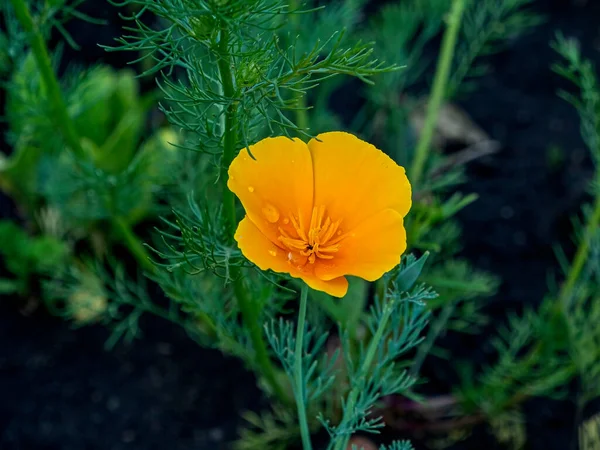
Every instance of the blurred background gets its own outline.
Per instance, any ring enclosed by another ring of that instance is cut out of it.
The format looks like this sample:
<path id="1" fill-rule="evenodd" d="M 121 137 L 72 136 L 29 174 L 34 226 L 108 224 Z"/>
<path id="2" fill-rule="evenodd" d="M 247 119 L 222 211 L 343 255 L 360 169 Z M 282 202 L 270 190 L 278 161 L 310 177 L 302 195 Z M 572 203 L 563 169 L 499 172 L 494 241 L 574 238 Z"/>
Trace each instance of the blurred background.
<path id="1" fill-rule="evenodd" d="M 227 443 L 234 438 L 241 421 L 239 413 L 246 409 L 258 410 L 265 403 L 251 375 L 238 360 L 198 347 L 181 328 L 149 315 L 142 319 L 143 336 L 129 344 L 118 344 L 111 352 L 103 349 L 110 332 L 100 324 L 77 329 L 42 309 L 6 294 L 0 302 L 0 450 L 26 449 L 205 449 L 228 448 Z M 552 246 L 559 242 L 572 252 L 570 219 L 586 197 L 586 185 L 593 171 L 589 154 L 582 140 L 577 112 L 555 94 L 569 84 L 549 70 L 557 55 L 548 45 L 557 30 L 580 41 L 582 54 L 600 66 L 600 3 L 596 0 L 535 0 L 531 7 L 545 18 L 543 23 L 515 39 L 500 52 L 486 59 L 491 70 L 477 81 L 474 92 L 455 103 L 481 131 L 502 145 L 497 153 L 476 160 L 468 166 L 465 191 L 478 193 L 480 201 L 460 212 L 459 219 L 464 229 L 462 254 L 477 267 L 498 275 L 503 280 L 497 293 L 485 306 L 485 313 L 501 322 L 509 310 L 518 312 L 541 301 L 547 290 L 547 273 L 556 265 Z M 62 62 L 88 66 L 102 62 L 119 69 L 126 67 L 132 56 L 124 52 L 107 53 L 98 45 L 112 45 L 124 25 L 117 8 L 102 0 L 87 0 L 80 10 L 107 23 L 99 26 L 74 19 L 65 26 L 82 50 L 77 52 L 66 45 Z M 523 404 L 528 438 L 526 449 L 563 450 L 574 448 L 575 405 L 568 400 L 532 399 Z M 462 357 L 484 362 L 491 348 L 483 341 L 461 334 L 442 337 L 445 345 Z M 483 425 L 475 426 L 468 438 L 449 444 L 448 449 L 502 448 Z M 434 380 L 429 387 L 432 393 L 448 391 L 454 381 L 444 376 L 444 367 L 425 363 L 424 371 Z M 333 95 L 333 109 L 351 117 L 354 107 L 350 95 Z M 0 194 L 0 217 L 17 218 L 15 203 Z M 363 11 L 366 19 L 386 2 L 371 1 Z M 600 411 L 600 404 L 592 402 L 583 414 L 590 417 Z M 140 79 L 142 93 L 155 86 L 152 79 Z M 0 90 L 0 108 L 3 112 L 7 93 Z M 1 136 L 6 134 L 7 123 L 0 123 Z M 431 45 L 430 54 L 433 58 L 439 45 Z M 8 144 L 2 141 L 2 150 L 9 152 Z"/>

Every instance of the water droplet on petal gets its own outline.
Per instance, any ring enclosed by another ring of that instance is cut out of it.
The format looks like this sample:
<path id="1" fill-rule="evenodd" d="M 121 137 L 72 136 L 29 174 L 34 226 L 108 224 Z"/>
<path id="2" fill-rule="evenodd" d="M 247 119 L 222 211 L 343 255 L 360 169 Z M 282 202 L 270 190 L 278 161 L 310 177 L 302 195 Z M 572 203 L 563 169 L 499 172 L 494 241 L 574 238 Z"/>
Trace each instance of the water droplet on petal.
<path id="1" fill-rule="evenodd" d="M 337 231 L 337 235 L 339 236 L 343 233 L 341 231 Z"/>
<path id="2" fill-rule="evenodd" d="M 277 254 L 278 253 L 274 250 L 269 250 L 269 254 L 273 256 L 276 256 Z"/>
<path id="3" fill-rule="evenodd" d="M 279 211 L 275 206 L 268 203 L 263 207 L 262 211 L 265 217 L 270 223 L 274 223 L 278 221 L 280 217 L 280 215 Z"/>
<path id="4" fill-rule="evenodd" d="M 288 218 L 284 218 L 283 221 L 283 223 L 287 225 L 288 223 L 289 225 L 290 220 Z"/>
<path id="5" fill-rule="evenodd" d="M 248 190 L 250 193 L 254 192 L 254 187 L 250 186 L 249 185 Z"/>

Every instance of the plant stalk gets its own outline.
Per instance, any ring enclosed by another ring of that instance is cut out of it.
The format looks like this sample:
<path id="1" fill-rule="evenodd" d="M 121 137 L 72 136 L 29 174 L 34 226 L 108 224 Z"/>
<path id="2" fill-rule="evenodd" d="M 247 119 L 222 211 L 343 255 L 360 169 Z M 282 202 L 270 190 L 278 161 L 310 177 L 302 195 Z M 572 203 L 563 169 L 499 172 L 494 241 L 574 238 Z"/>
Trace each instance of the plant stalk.
<path id="1" fill-rule="evenodd" d="M 229 33 L 225 25 L 221 32 L 219 47 L 219 57 L 218 66 L 222 83 L 224 97 L 230 101 L 225 110 L 224 131 L 224 135 L 223 144 L 224 148 L 220 171 L 220 176 L 223 186 L 223 208 L 231 242 L 233 242 L 233 238 L 237 225 L 234 193 L 227 188 L 228 172 L 229 167 L 234 158 L 236 147 L 236 107 L 232 100 L 235 94 L 234 77 L 231 68 L 231 64 L 228 47 L 229 43 Z"/>
<path id="2" fill-rule="evenodd" d="M 430 328 L 426 338 L 422 345 L 418 349 L 415 359 L 409 373 L 413 377 L 417 377 L 421 369 L 422 365 L 429 354 L 437 338 L 444 328 L 454 311 L 455 305 L 451 303 L 444 306 L 435 324 Z"/>
<path id="3" fill-rule="evenodd" d="M 12 4 L 17 18 L 24 30 L 28 36 L 31 49 L 33 53 L 43 82 L 50 99 L 51 105 L 54 110 L 51 118 L 55 123 L 56 127 L 60 130 L 67 144 L 78 157 L 84 157 L 84 151 L 82 147 L 74 125 L 69 116 L 66 104 L 63 98 L 57 77 L 53 70 L 49 52 L 44 39 L 36 24 L 35 24 L 25 0 L 10 0 Z"/>
<path id="4" fill-rule="evenodd" d="M 309 127 L 309 123 L 307 110 L 306 93 L 298 93 L 296 96 L 296 123 L 302 132 L 306 132 Z"/>
<path id="5" fill-rule="evenodd" d="M 119 231 L 125 242 L 128 249 L 144 269 L 153 274 L 157 268 L 153 265 L 147 252 L 143 245 L 133 231 L 128 223 L 122 217 L 115 217 L 113 221 L 115 228 Z"/>
<path id="6" fill-rule="evenodd" d="M 410 178 L 412 183 L 416 186 L 420 182 L 431 144 L 437 121 L 440 108 L 444 100 L 452 62 L 462 19 L 463 14 L 466 4 L 466 0 L 454 0 L 447 20 L 448 24 L 443 40 L 441 53 L 439 57 L 432 90 L 427 109 L 426 119 L 416 149 L 410 172 Z"/>
<path id="7" fill-rule="evenodd" d="M 301 132 L 306 132 L 309 127 L 309 121 L 307 109 L 306 94 L 305 92 L 298 92 L 293 94 L 295 97 L 295 107 L 296 125 L 300 128 Z M 290 0 L 290 19 L 294 33 L 297 35 L 301 32 L 300 28 L 299 13 L 297 12 L 300 8 L 301 4 L 299 0 Z"/>
<path id="8" fill-rule="evenodd" d="M 234 157 L 236 148 L 236 106 L 233 100 L 235 93 L 235 80 L 231 68 L 232 62 L 229 57 L 229 33 L 227 28 L 224 24 L 220 34 L 218 67 L 223 89 L 223 96 L 230 101 L 225 110 L 224 130 L 223 143 L 224 147 L 222 161 L 220 169 L 220 177 L 223 193 L 223 204 L 225 219 L 228 231 L 228 238 L 230 243 L 234 243 L 234 235 L 237 227 L 237 223 L 234 193 L 227 188 L 228 169 Z M 248 328 L 253 347 L 256 354 L 256 363 L 274 393 L 282 402 L 287 403 L 288 399 L 276 378 L 274 368 L 268 354 L 266 343 L 260 322 L 260 307 L 248 297 L 247 292 L 244 286 L 240 267 L 232 266 L 230 270 L 233 282 L 234 291 L 244 324 Z"/>
<path id="9" fill-rule="evenodd" d="M 371 367 L 384 332 L 391 315 L 394 309 L 396 302 L 392 301 L 385 304 L 381 320 L 377 329 L 368 347 L 365 358 L 359 372 L 359 379 L 366 377 Z M 353 413 L 360 391 L 360 386 L 354 386 L 349 395 L 346 404 L 344 416 L 342 422 L 346 420 L 348 415 Z M 335 450 L 345 450 L 348 446 L 350 436 L 346 436 L 346 437 L 338 441 Z"/>
<path id="10" fill-rule="evenodd" d="M 303 378 L 303 363 L 305 324 L 307 306 L 308 288 L 307 284 L 303 284 L 301 291 L 300 307 L 297 326 L 295 351 L 294 374 L 295 393 L 297 406 L 298 417 L 300 428 L 303 450 L 312 450 L 312 446 L 307 418 L 305 401 L 306 401 L 304 381 Z"/>
<path id="11" fill-rule="evenodd" d="M 585 228 L 583 237 L 577 250 L 571 267 L 568 273 L 567 278 L 560 291 L 559 296 L 559 303 L 565 308 L 572 294 L 578 280 L 584 267 L 589 254 L 591 243 L 594 233 L 596 233 L 600 225 L 600 191 L 596 195 L 592 214 Z"/>

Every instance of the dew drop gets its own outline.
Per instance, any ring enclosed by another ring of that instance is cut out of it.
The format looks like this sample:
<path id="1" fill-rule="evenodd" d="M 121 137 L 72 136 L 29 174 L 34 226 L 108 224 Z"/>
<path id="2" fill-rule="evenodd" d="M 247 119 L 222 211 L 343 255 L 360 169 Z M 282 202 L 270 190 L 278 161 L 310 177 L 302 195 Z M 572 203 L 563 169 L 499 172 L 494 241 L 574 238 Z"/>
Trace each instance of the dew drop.
<path id="1" fill-rule="evenodd" d="M 265 217 L 270 223 L 274 223 L 278 221 L 280 217 L 280 214 L 278 209 L 274 206 L 268 203 L 263 207 L 262 211 Z"/>
<path id="2" fill-rule="evenodd" d="M 274 250 L 269 250 L 269 254 L 273 256 L 276 256 L 277 254 L 278 253 Z"/>
<path id="3" fill-rule="evenodd" d="M 339 237 L 342 233 L 341 229 L 340 231 L 337 231 L 337 234 Z"/>
<path id="4" fill-rule="evenodd" d="M 290 220 L 288 218 L 284 218 L 283 221 L 283 223 L 287 225 L 288 223 L 289 225 Z"/>
<path id="5" fill-rule="evenodd" d="M 248 190 L 250 193 L 254 192 L 254 187 L 250 186 L 249 185 Z"/>

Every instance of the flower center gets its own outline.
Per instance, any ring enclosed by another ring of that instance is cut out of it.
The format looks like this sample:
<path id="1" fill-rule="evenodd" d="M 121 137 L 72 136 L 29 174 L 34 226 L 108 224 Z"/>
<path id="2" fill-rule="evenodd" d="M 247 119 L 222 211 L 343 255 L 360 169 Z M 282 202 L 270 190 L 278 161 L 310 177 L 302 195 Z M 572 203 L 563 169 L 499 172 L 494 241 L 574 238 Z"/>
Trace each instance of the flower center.
<path id="1" fill-rule="evenodd" d="M 289 261 L 293 260 L 291 252 L 297 252 L 306 257 L 308 262 L 314 265 L 316 258 L 325 259 L 333 259 L 335 253 L 339 250 L 342 233 L 338 231 L 341 220 L 333 222 L 329 217 L 325 218 L 325 206 L 320 206 L 313 209 L 311 220 L 308 232 L 305 231 L 294 217 L 290 216 L 290 221 L 298 237 L 294 237 L 279 226 L 279 231 L 281 235 L 278 239 L 290 250 Z"/>

